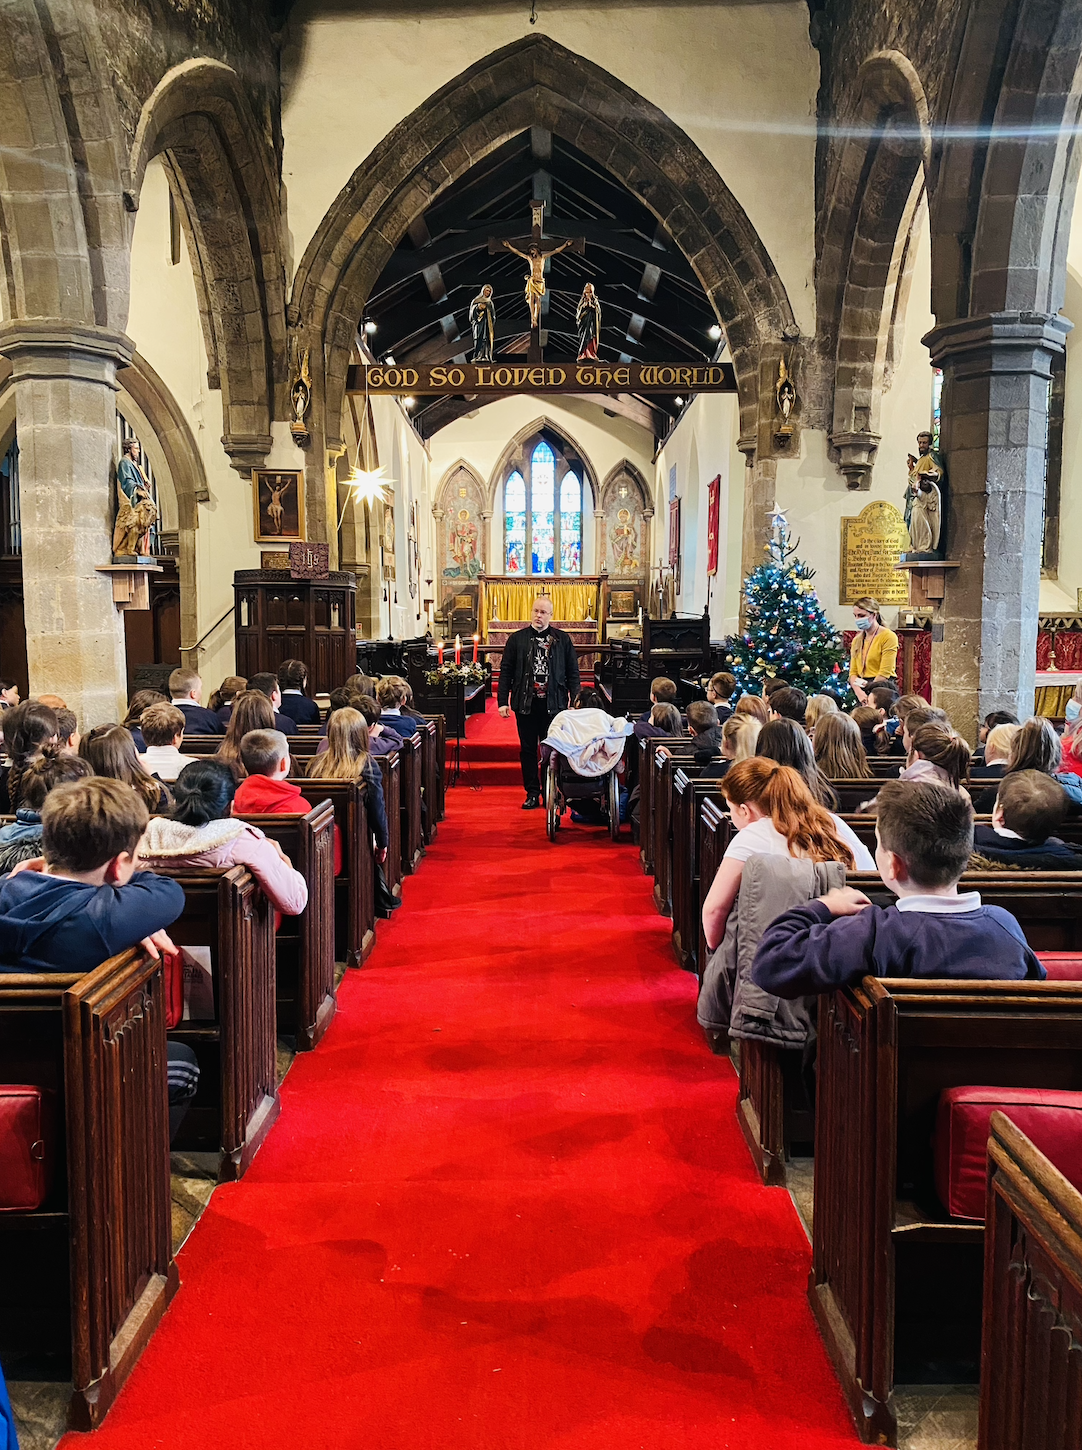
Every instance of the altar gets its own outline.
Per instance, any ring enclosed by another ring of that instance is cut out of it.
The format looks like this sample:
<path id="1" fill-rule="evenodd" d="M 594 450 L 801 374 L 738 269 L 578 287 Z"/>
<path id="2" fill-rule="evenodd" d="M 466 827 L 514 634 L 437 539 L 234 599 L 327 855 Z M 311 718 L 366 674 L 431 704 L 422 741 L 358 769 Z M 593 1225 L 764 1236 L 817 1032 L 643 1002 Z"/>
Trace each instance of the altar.
<path id="1" fill-rule="evenodd" d="M 499 671 L 503 647 L 511 634 L 529 622 L 534 601 L 540 594 L 549 597 L 553 604 L 553 626 L 568 633 L 578 648 L 580 670 L 592 670 L 597 658 L 581 648 L 603 641 L 608 602 L 608 575 L 587 576 L 580 579 L 491 577 L 481 575 L 479 581 L 479 632 L 488 649 L 486 654 L 495 674 Z"/>

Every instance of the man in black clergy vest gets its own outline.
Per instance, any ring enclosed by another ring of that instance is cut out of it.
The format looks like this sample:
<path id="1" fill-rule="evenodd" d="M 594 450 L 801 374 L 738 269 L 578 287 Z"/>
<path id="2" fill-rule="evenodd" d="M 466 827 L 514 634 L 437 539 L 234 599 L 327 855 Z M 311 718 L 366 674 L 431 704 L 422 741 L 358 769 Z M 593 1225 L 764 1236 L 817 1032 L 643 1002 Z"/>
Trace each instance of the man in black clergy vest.
<path id="1" fill-rule="evenodd" d="M 506 718 L 514 709 L 520 742 L 520 755 L 526 798 L 522 809 L 540 808 L 539 743 L 547 734 L 552 718 L 571 704 L 579 693 L 580 679 L 574 646 L 569 633 L 551 627 L 553 605 L 550 597 L 541 594 L 533 602 L 530 625 L 512 634 L 503 652 L 497 694 L 500 715 Z"/>

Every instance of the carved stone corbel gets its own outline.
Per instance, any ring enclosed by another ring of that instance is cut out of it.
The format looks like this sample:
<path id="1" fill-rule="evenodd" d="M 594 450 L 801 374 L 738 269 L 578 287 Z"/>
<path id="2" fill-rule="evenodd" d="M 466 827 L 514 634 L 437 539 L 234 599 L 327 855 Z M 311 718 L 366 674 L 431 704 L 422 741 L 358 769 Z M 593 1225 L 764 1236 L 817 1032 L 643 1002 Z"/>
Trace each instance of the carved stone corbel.
<path id="1" fill-rule="evenodd" d="M 881 436 L 866 431 L 831 434 L 830 445 L 838 454 L 837 462 L 839 469 L 846 478 L 847 486 L 850 490 L 866 490 L 870 488 L 871 471 Z"/>

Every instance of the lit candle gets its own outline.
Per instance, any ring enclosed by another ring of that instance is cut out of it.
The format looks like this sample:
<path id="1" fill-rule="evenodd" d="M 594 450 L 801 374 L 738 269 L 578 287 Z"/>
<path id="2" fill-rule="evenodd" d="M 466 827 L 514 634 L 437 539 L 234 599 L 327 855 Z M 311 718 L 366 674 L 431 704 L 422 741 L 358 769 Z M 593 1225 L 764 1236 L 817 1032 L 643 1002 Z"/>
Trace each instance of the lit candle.
<path id="1" fill-rule="evenodd" d="M 460 665 L 461 661 L 461 639 L 459 635 L 456 635 L 455 640 L 455 666 Z"/>
<path id="2" fill-rule="evenodd" d="M 438 665 L 442 667 L 444 660 L 444 642 L 441 638 L 438 643 Z"/>
<path id="3" fill-rule="evenodd" d="M 475 665 L 478 661 L 478 653 L 480 638 L 479 634 L 473 634 L 473 654 L 472 658 Z"/>

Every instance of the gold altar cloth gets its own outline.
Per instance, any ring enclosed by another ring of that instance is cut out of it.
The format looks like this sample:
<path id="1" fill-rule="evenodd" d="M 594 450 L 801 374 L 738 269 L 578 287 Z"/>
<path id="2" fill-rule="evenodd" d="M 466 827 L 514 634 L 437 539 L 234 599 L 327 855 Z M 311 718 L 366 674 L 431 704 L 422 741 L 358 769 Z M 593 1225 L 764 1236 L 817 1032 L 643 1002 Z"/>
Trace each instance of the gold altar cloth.
<path id="1" fill-rule="evenodd" d="M 541 593 L 547 594 L 553 601 L 554 618 L 563 621 L 582 621 L 591 616 L 598 619 L 598 580 L 583 581 L 537 578 L 525 578 L 520 580 L 482 580 L 481 612 L 479 625 L 482 638 L 487 641 L 489 625 L 494 621 L 507 622 L 525 622 L 529 620 L 534 599 Z"/>

